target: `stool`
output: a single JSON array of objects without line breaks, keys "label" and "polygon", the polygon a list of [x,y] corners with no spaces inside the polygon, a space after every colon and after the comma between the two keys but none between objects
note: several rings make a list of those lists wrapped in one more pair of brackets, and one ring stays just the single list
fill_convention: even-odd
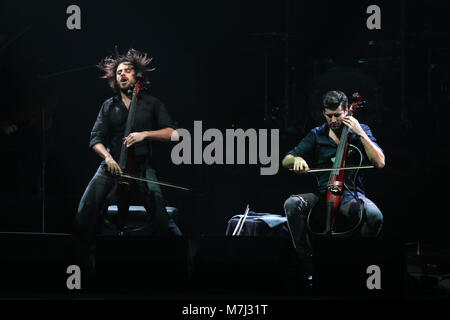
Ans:
[{"label": "stool", "polygon": [[[130,232],[142,230],[148,227],[151,221],[150,217],[147,213],[144,206],[129,205],[129,213],[126,225],[125,224],[123,232]],[[118,232],[118,220],[119,216],[118,209],[117,205],[109,205],[104,219],[103,221],[107,228],[113,231]],[[179,213],[178,208],[166,206],[166,210],[170,218],[176,221]]]}]

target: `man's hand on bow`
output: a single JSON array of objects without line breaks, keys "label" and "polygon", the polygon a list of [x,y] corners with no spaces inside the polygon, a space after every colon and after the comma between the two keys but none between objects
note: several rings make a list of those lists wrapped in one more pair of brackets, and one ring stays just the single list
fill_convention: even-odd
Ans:
[{"label": "man's hand on bow", "polygon": [[309,171],[309,167],[307,163],[303,158],[299,157],[295,157],[294,163],[293,166],[293,171],[296,173],[300,174],[304,174],[308,172]]},{"label": "man's hand on bow", "polygon": [[105,162],[107,166],[108,171],[112,174],[118,174],[122,173],[122,171],[120,167],[116,161],[111,157],[106,157],[105,160]]}]

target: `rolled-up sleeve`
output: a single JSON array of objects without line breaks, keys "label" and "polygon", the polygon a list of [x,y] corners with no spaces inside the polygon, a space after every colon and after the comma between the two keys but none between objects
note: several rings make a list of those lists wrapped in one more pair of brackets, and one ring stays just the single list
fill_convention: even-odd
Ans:
[{"label": "rolled-up sleeve", "polygon": [[177,125],[176,124],[171,117],[167,110],[165,106],[162,102],[158,100],[155,104],[155,115],[156,124],[158,128],[159,129],[170,128],[177,129]]},{"label": "rolled-up sleeve", "polygon": [[107,100],[102,106],[99,112],[95,123],[91,132],[90,139],[89,147],[92,148],[95,144],[100,143],[106,146],[108,142],[107,138],[109,135],[109,124],[107,114],[108,106],[109,104]]},{"label": "rolled-up sleeve", "polygon": [[287,153],[289,155],[305,157],[306,156],[310,156],[315,144],[316,136],[313,131],[310,131],[306,137],[302,139],[298,145],[293,149]]},{"label": "rolled-up sleeve", "polygon": [[372,133],[372,132],[369,126],[364,124],[361,124],[361,126],[364,131],[371,141],[384,153],[384,152],[380,146],[378,145],[377,140]]}]

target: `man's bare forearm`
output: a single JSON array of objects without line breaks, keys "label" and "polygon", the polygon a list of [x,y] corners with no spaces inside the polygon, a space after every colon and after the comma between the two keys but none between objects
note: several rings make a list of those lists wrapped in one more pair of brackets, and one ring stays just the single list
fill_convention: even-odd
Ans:
[{"label": "man's bare forearm", "polygon": [[92,147],[95,152],[101,157],[105,160],[106,165],[109,172],[113,174],[118,174],[122,173],[122,170],[118,164],[108,151],[106,150],[105,146],[101,143],[97,143]]},{"label": "man's bare forearm", "polygon": [[107,151],[106,147],[101,143],[96,143],[92,148],[102,159],[111,158],[112,158],[111,154]]},{"label": "man's bare forearm", "polygon": [[376,168],[383,168],[385,165],[385,157],[383,153],[370,139],[366,134],[360,136],[360,139],[363,145],[367,155],[370,161],[374,164]]},{"label": "man's bare forearm", "polygon": [[146,131],[142,132],[145,134],[145,139],[155,140],[162,141],[170,141],[172,133],[175,131],[173,128],[166,128],[162,129],[153,131]]}]

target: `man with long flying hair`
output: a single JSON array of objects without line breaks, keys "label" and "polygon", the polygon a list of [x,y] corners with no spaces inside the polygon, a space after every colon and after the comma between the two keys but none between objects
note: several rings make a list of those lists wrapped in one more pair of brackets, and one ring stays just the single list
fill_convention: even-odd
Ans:
[{"label": "man with long flying hair", "polygon": [[[169,141],[176,127],[165,106],[161,101],[145,92],[139,98],[137,102],[134,120],[133,130],[128,136],[124,137],[131,99],[131,89],[136,82],[137,75],[146,71],[153,71],[148,66],[152,59],[145,54],[131,48],[126,54],[104,58],[97,66],[105,72],[104,77],[116,95],[106,100],[101,107],[91,133],[89,146],[103,159],[97,171],[87,187],[80,201],[74,224],[74,234],[81,243],[85,250],[92,248],[97,225],[104,210],[107,198],[116,182],[115,176],[123,171],[118,164],[122,144],[134,149],[134,162],[135,175],[150,180],[157,181],[152,154],[152,140]],[[147,182],[137,182],[137,191],[141,196],[146,211],[152,215],[152,220],[156,228],[156,234],[167,235],[181,235],[180,230],[166,211],[164,199],[159,185]]]}]

